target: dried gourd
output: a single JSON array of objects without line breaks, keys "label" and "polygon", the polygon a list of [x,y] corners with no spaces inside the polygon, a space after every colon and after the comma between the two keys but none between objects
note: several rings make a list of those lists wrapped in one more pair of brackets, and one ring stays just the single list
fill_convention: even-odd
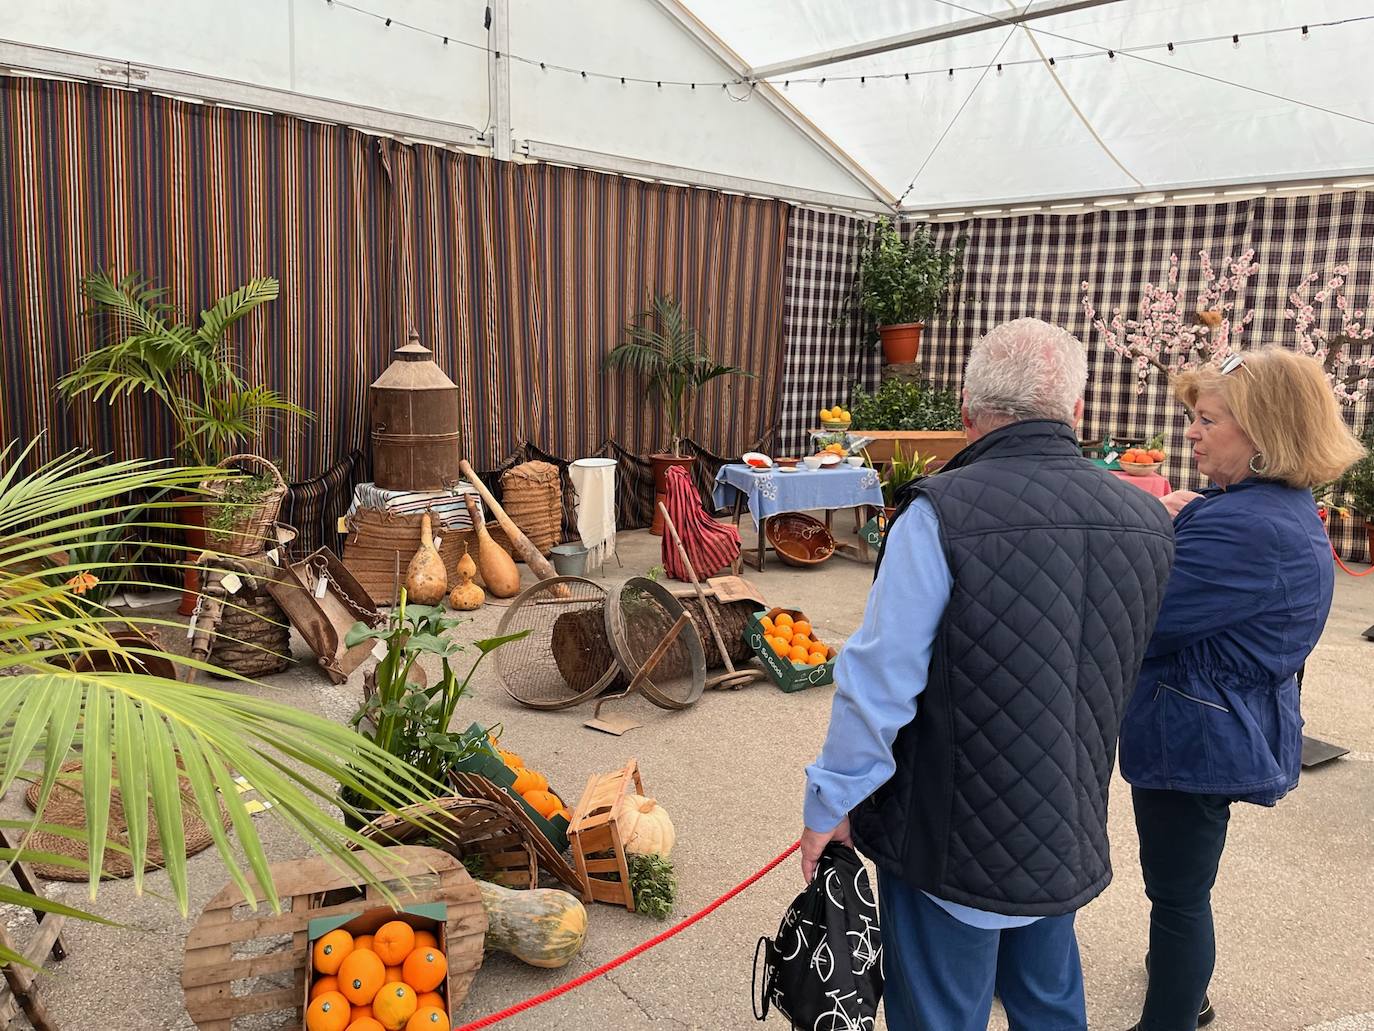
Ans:
[{"label": "dried gourd", "polygon": [[615,812],[625,852],[632,854],[669,856],[675,843],[675,829],[667,812],[653,799],[635,794],[627,794],[621,801]]},{"label": "dried gourd", "polygon": [[408,565],[405,582],[408,601],[425,605],[439,605],[447,592],[447,572],[441,556],[434,545],[429,514],[425,513],[422,518],[421,545]]},{"label": "dried gourd", "polygon": [[477,572],[476,564],[468,553],[467,545],[464,544],[463,552],[454,569],[459,581],[449,594],[449,603],[454,610],[469,611],[479,608],[485,602],[485,591],[472,581]]}]

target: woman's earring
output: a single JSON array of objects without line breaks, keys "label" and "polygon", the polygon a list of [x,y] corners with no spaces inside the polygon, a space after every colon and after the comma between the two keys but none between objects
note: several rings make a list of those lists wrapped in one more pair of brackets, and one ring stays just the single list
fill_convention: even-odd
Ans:
[{"label": "woman's earring", "polygon": [[[1262,454],[1257,453],[1251,457],[1248,464],[1249,468],[1252,473],[1257,475],[1262,473],[1266,467]],[[1259,463],[1257,467],[1257,460]]]}]

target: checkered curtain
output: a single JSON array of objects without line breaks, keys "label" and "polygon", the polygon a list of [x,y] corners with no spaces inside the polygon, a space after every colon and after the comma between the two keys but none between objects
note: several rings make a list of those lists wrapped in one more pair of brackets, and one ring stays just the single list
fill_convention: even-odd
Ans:
[{"label": "checkered curtain", "polygon": [[[1034,316],[1065,327],[1088,344],[1090,358],[1084,438],[1145,439],[1163,431],[1170,458],[1163,471],[1177,487],[1203,487],[1188,457],[1185,412],[1154,376],[1139,394],[1131,365],[1108,350],[1082,309],[1083,281],[1099,314],[1118,308],[1133,317],[1145,283],[1163,281],[1171,253],[1179,256],[1186,297],[1199,286],[1199,251],[1206,250],[1215,263],[1253,247],[1262,271],[1247,282],[1236,309],[1254,308],[1256,316],[1239,341],[1241,347],[1296,343],[1291,323],[1282,318],[1288,295],[1306,273],[1347,261],[1352,267],[1347,296],[1362,308],[1374,287],[1374,191],[1351,191],[1317,196],[1256,198],[1232,203],[1100,211],[1071,215],[1036,214],[1006,219],[975,219],[929,226],[935,239],[948,247],[962,234],[968,237],[965,269],[949,319],[928,325],[917,360],[936,383],[958,388],[969,346],[992,326],[1017,317]],[[823,381],[820,387],[798,374],[784,377],[784,433],[801,423],[788,422],[788,414],[809,415],[824,392],[844,382],[836,355],[818,362],[826,340],[816,325],[822,305],[812,297],[845,298],[853,277],[856,221],[794,210],[789,234],[787,286],[788,372],[810,359]],[[1366,561],[1370,557],[1362,522],[1356,518],[1332,525],[1332,537],[1343,557]],[[1373,400],[1345,409],[1352,427],[1362,428],[1374,407]],[[816,268],[819,285],[809,288],[804,281],[806,268]],[[818,219],[829,219],[830,237],[809,227]],[[857,347],[859,329],[851,322],[846,329]],[[870,358],[867,367],[876,373],[878,358]]]},{"label": "checkered curtain", "polygon": [[839,403],[847,405],[854,382],[876,387],[881,367],[880,355],[852,298],[860,228],[864,224],[859,218],[793,207],[789,218],[784,285],[784,327],[786,351],[783,374],[779,454],[796,455],[808,440],[807,430],[818,425],[818,410]]}]

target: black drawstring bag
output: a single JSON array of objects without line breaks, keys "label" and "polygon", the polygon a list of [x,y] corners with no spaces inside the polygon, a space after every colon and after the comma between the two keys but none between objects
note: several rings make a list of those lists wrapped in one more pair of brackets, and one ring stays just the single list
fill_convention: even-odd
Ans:
[{"label": "black drawstring bag", "polygon": [[[788,907],[775,938],[760,937],[756,950],[751,990],[756,1020],[764,1021],[773,1006],[796,1028],[841,1031],[867,1031],[872,1028],[883,989],[882,956],[877,905],[867,872],[852,847],[830,842],[820,857],[813,880]],[[762,983],[759,978],[760,952],[763,956]]]}]

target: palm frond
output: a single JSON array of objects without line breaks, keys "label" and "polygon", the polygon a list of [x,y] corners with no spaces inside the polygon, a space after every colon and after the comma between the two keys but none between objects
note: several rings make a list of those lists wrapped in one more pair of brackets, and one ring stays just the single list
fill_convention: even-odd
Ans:
[{"label": "palm frond", "polygon": [[[386,852],[340,823],[328,810],[337,783],[392,811],[444,790],[346,727],[287,706],[195,684],[165,680],[137,672],[77,672],[64,665],[62,657],[92,647],[117,655],[158,654],[154,649],[124,649],[109,633],[115,617],[44,579],[43,546],[26,547],[20,530],[79,540],[82,532],[99,535],[102,520],[72,521],[84,506],[130,507],[129,495],[152,489],[182,489],[210,471],[173,469],[151,462],[105,463],[90,454],[67,454],[25,474],[17,470],[31,448],[0,448],[0,657],[24,671],[0,679],[0,795],[21,779],[34,779],[44,800],[57,784],[62,763],[79,749],[88,822],[79,832],[90,844],[89,891],[95,898],[110,820],[110,797],[116,789],[123,797],[135,891],[141,892],[151,830],[155,827],[164,847],[171,890],[183,914],[189,909],[189,885],[182,833],[183,783],[187,786],[232,880],[256,903],[250,876],[261,886],[262,898],[278,906],[262,841],[231,777],[244,776],[287,828],[314,850],[373,885],[380,880],[363,865],[366,854],[386,860]],[[5,888],[0,900],[43,909],[46,903]],[[36,818],[7,822],[24,836],[38,826]],[[30,857],[22,839],[4,861]],[[230,813],[232,835],[219,826],[220,804]]]},{"label": "palm frond", "polygon": [[261,305],[276,299],[279,293],[279,282],[271,276],[253,279],[238,289],[220,299],[211,307],[200,313],[201,325],[196,335],[204,342],[218,349],[229,327]]}]

